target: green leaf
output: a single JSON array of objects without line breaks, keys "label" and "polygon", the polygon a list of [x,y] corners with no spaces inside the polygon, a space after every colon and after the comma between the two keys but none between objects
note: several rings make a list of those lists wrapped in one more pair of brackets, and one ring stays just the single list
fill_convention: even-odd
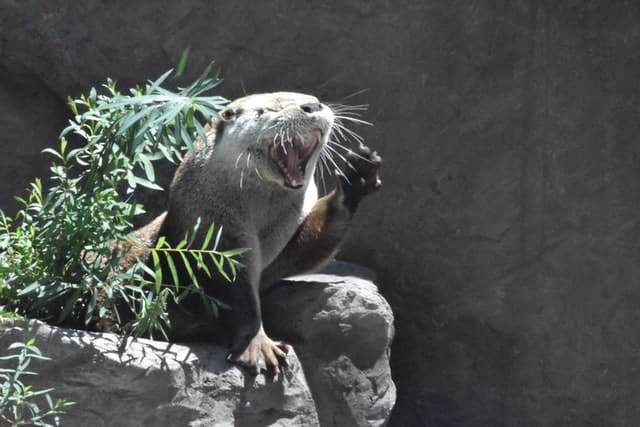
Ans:
[{"label": "green leaf", "polygon": [[[223,226],[220,226],[216,235],[216,238],[212,248],[212,250],[217,251],[217,249],[219,245],[222,234]],[[213,227],[213,224],[212,225]]]},{"label": "green leaf", "polygon": [[197,133],[197,134],[201,140],[205,143],[207,142],[207,137],[203,127],[198,121],[195,121],[195,126]]},{"label": "green leaf", "polygon": [[201,249],[204,250],[208,248],[210,243],[213,236],[214,228],[214,223],[212,223],[209,227],[207,233],[201,246]]},{"label": "green leaf", "polygon": [[146,177],[149,181],[153,183],[155,180],[155,175],[154,168],[151,161],[149,157],[141,154],[140,158],[140,162],[143,166],[145,173]]},{"label": "green leaf", "polygon": [[[13,350],[17,348],[23,348],[30,345],[34,345],[32,344],[35,343],[35,338],[31,338],[26,344],[19,342],[15,342],[9,345],[9,350]],[[33,340],[33,342],[30,341]]]},{"label": "green leaf", "polygon": [[250,250],[250,248],[235,248],[237,249],[233,249],[220,252],[220,256],[221,255],[227,258],[231,258],[242,254]]},{"label": "green leaf", "polygon": [[179,279],[176,267],[172,256],[168,253],[167,252],[165,258],[169,269],[171,273],[173,283],[176,289],[177,291],[179,287]]},{"label": "green leaf", "polygon": [[143,187],[148,188],[154,190],[162,191],[163,189],[162,187],[147,179],[133,175],[131,172],[127,177],[127,181],[131,190],[135,189],[139,185]]},{"label": "green leaf", "polygon": [[189,54],[190,50],[188,46],[182,53],[175,71],[174,78],[178,78],[181,77],[184,71]]},{"label": "green leaf", "polygon": [[186,255],[185,252],[180,252],[180,255],[183,262],[183,265],[193,285],[197,288],[199,288],[199,283],[191,265],[191,264]]},{"label": "green leaf", "polygon": [[151,252],[154,268],[154,275],[155,289],[156,293],[159,293],[161,289],[163,281],[162,280],[162,266],[157,251],[153,250]]},{"label": "green leaf", "polygon": [[76,288],[72,293],[71,297],[67,297],[65,304],[57,319],[57,323],[62,323],[63,320],[65,320],[80,296],[81,292],[81,288]]},{"label": "green leaf", "polygon": [[[90,297],[86,307],[85,316],[85,326],[88,325],[93,317],[96,304],[97,300],[98,289],[92,288],[90,291]],[[100,308],[100,312],[98,316],[100,318],[105,314],[101,310],[106,307],[102,306]]]},{"label": "green leaf", "polygon": [[195,224],[194,223],[193,230],[191,236],[190,235],[188,239],[187,246],[188,248],[192,247],[192,246],[197,235],[197,233],[201,223],[201,219],[202,218],[198,217]]},{"label": "green leaf", "polygon": [[47,153],[53,155],[53,156],[62,160],[64,160],[64,157],[60,153],[53,149],[49,148],[46,148],[42,150],[43,153]]},{"label": "green leaf", "polygon": [[34,282],[20,290],[17,295],[20,296],[25,296],[35,292],[37,290],[39,290],[42,285],[38,280]]},{"label": "green leaf", "polygon": [[148,90],[148,92],[152,92],[157,90],[160,86],[168,77],[172,73],[173,69],[170,69],[164,73],[152,83]]},{"label": "green leaf", "polygon": [[116,137],[120,137],[126,133],[131,127],[137,124],[140,120],[146,116],[149,116],[152,110],[160,108],[163,104],[159,99],[156,104],[147,105],[142,109],[136,113],[124,117],[120,122],[116,133]]},{"label": "green leaf", "polygon": [[[145,272],[148,276],[152,278],[156,278],[155,277],[155,271],[147,266],[144,262],[141,262],[137,264],[137,268],[138,267]],[[153,250],[151,253],[153,254]],[[154,280],[155,283],[155,279]]]},{"label": "green leaf", "polygon": [[178,244],[174,246],[175,249],[180,250],[186,247],[188,242],[188,235],[185,235],[185,236]]},{"label": "green leaf", "polygon": [[219,258],[211,253],[211,258],[212,260],[215,264],[218,271],[223,277],[223,278],[229,282],[233,282],[229,276],[226,272],[224,268],[224,258],[221,257]]},{"label": "green leaf", "polygon": [[189,134],[188,130],[184,127],[180,127],[180,132],[179,136],[176,140],[182,140],[187,146],[189,150],[193,150],[193,144],[194,140],[193,136]]}]

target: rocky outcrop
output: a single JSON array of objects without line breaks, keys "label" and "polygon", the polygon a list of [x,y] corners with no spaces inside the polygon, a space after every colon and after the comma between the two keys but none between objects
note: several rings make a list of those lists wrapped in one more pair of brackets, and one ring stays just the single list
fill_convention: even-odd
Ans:
[{"label": "rocky outcrop", "polygon": [[385,299],[381,297],[372,281],[374,273],[363,268],[354,269],[351,264],[335,263],[327,268],[320,274],[313,274],[296,277],[273,289],[266,297],[264,312],[265,323],[274,336],[284,336],[292,342],[301,361],[315,400],[322,426],[379,426],[384,425],[395,402],[396,392],[389,369],[390,344],[394,334],[392,311]]},{"label": "rocky outcrop", "polygon": [[40,374],[29,381],[37,388],[55,387],[53,395],[76,403],[63,418],[64,426],[237,426],[364,426],[385,424],[395,401],[395,388],[389,372],[389,348],[393,333],[393,318],[388,305],[370,281],[352,276],[358,270],[340,265],[341,276],[333,274],[302,276],[275,289],[264,303],[269,309],[269,327],[281,337],[292,337],[294,350],[289,355],[290,366],[278,375],[253,375],[225,361],[227,350],[205,343],[178,344],[131,338],[120,350],[120,337],[109,333],[102,334],[54,327],[35,320],[5,322],[0,333],[0,349],[34,335],[38,348],[52,360],[34,363],[30,369]]},{"label": "rocky outcrop", "polygon": [[5,325],[0,338],[0,348],[5,348],[11,343],[34,335],[41,352],[53,360],[31,364],[30,370],[38,372],[38,376],[29,378],[29,382],[37,388],[55,387],[54,395],[75,403],[62,418],[64,426],[256,426],[273,425],[284,426],[319,425],[312,397],[297,357],[293,351],[290,355],[291,367],[284,373],[272,379],[263,375],[253,376],[225,361],[226,351],[222,347],[206,344],[174,344],[143,339],[129,340],[123,351],[119,351],[119,337],[108,333],[104,334],[58,328],[33,320]]}]

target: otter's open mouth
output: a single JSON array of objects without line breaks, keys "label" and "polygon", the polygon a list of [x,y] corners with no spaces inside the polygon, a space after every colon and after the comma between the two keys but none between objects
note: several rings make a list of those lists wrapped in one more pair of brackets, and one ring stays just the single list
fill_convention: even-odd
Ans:
[{"label": "otter's open mouth", "polygon": [[296,189],[302,187],[305,182],[305,170],[308,161],[311,157],[319,143],[321,133],[319,130],[315,130],[302,137],[296,137],[289,141],[282,143],[278,142],[271,146],[270,155],[282,173],[284,178],[284,184],[288,187]]}]

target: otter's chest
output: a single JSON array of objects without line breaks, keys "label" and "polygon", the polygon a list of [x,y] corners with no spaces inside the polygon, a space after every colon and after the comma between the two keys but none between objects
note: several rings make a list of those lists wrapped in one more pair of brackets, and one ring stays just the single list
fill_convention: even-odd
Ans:
[{"label": "otter's chest", "polygon": [[317,199],[317,191],[315,186],[309,186],[305,192],[296,197],[271,198],[270,201],[254,211],[254,219],[257,230],[260,243],[260,249],[263,267],[269,265],[282,251],[291,239]]}]

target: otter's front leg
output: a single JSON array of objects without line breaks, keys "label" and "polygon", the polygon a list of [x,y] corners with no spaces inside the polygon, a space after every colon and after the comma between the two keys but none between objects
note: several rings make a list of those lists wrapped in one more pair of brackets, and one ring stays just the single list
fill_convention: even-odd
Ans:
[{"label": "otter's front leg", "polygon": [[286,364],[287,345],[271,340],[264,331],[262,324],[259,294],[260,265],[259,246],[257,240],[252,242],[234,242],[230,247],[248,247],[253,248],[243,254],[241,261],[243,266],[238,272],[236,279],[232,284],[225,285],[225,302],[229,304],[231,309],[225,312],[226,321],[231,329],[231,350],[227,360],[240,364],[253,370],[257,373],[261,370],[267,370],[268,365],[276,369]]},{"label": "otter's front leg", "polygon": [[320,266],[334,254],[345,235],[361,199],[366,195],[380,188],[381,182],[378,171],[382,161],[379,155],[364,145],[360,145],[357,149],[346,156],[348,162],[347,169],[344,174],[339,174],[336,189],[324,197],[318,200],[285,248],[278,256],[262,273],[260,289],[264,291],[282,278],[310,271]]},{"label": "otter's front leg", "polygon": [[308,271],[320,265],[333,255],[346,232],[361,199],[381,186],[378,170],[381,164],[380,155],[361,145],[356,151],[348,155],[347,159],[351,166],[344,175],[339,175],[337,188],[328,195],[318,200],[285,248],[271,264],[260,274],[255,267],[259,265],[259,242],[235,242],[228,247],[246,247],[257,248],[244,254],[242,261],[245,267],[239,274],[236,282],[227,288],[232,290],[231,298],[227,299],[231,306],[230,323],[235,331],[229,360],[259,370],[271,365],[275,368],[286,364],[286,354],[289,348],[284,344],[273,341],[267,336],[262,327],[259,291],[263,291],[282,278]]}]

